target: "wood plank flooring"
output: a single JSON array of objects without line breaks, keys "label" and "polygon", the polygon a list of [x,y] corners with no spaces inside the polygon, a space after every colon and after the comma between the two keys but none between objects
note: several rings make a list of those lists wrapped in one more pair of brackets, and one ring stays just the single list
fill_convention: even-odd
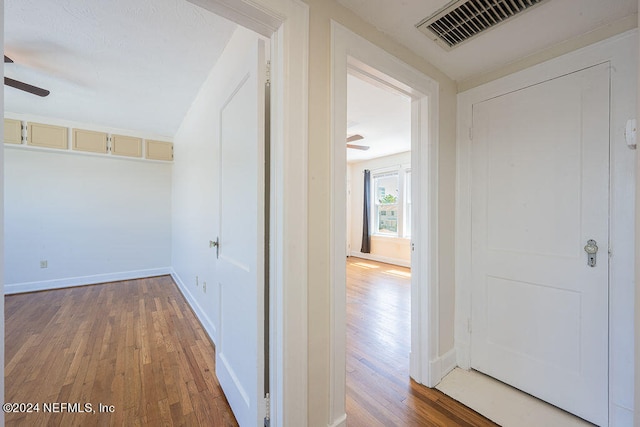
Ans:
[{"label": "wood plank flooring", "polygon": [[[170,277],[161,277],[9,296],[5,297],[5,402],[40,403],[40,412],[6,414],[6,426],[172,426],[233,426],[237,424],[216,379],[214,348]],[[410,380],[408,373],[410,337],[410,270],[395,266],[351,258],[347,267],[348,340],[347,365],[347,409],[349,426],[491,426],[496,425],[438,391],[421,386]],[[96,413],[43,412],[44,402],[91,404]],[[114,413],[100,412],[99,404],[113,405]]]},{"label": "wood plank flooring", "polygon": [[415,383],[409,376],[410,326],[410,269],[351,257],[347,262],[347,418],[349,427],[398,426],[496,426],[496,424],[440,392]]},{"label": "wood plank flooring", "polygon": [[[6,426],[238,426],[215,376],[215,355],[213,346],[170,277],[161,277],[9,296],[5,297],[5,402],[40,403],[40,413],[6,413]],[[84,404],[91,403],[91,412],[68,412],[69,407],[56,407],[60,412],[44,412],[44,402],[79,403],[80,409],[87,410]],[[100,405],[112,405],[113,412],[100,412]]]}]

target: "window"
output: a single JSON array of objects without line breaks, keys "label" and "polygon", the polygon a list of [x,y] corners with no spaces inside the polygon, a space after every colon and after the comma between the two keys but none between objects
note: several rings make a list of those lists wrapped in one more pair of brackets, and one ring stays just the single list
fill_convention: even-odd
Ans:
[{"label": "window", "polygon": [[399,176],[398,172],[392,172],[390,173],[378,174],[373,176],[373,187],[375,192],[374,203],[374,218],[375,220],[374,233],[394,236],[398,236],[398,214],[399,206],[398,202],[399,190]]},{"label": "window", "polygon": [[386,169],[377,173],[372,173],[372,231],[374,235],[411,238],[411,171],[407,166],[402,165],[393,170]]}]

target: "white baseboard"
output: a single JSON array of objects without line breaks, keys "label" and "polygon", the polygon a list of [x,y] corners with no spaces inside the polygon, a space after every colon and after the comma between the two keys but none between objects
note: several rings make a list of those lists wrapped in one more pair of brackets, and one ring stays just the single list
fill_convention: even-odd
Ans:
[{"label": "white baseboard", "polygon": [[4,284],[4,294],[7,295],[30,292],[65,288],[86,285],[90,285],[102,283],[143,278],[171,274],[171,267],[140,270],[84,276],[72,277],[60,279],[32,282],[28,282],[8,284]]},{"label": "white baseboard", "polygon": [[399,259],[381,256],[373,254],[369,254],[355,251],[351,251],[349,255],[355,257],[375,261],[396,265],[410,268],[411,264],[410,261]]},{"label": "white baseboard", "polygon": [[457,360],[456,349],[452,348],[451,350],[444,354],[441,358],[441,378],[443,378],[450,372],[457,367]]},{"label": "white baseboard", "polygon": [[214,324],[201,307],[191,293],[188,288],[184,283],[176,272],[171,267],[170,274],[193,311],[205,330],[205,331],[213,343],[216,344],[216,328]]},{"label": "white baseboard", "polygon": [[348,415],[344,414],[338,418],[328,425],[328,427],[346,427],[347,425],[347,416]]},{"label": "white baseboard", "polygon": [[634,411],[630,409],[611,403],[610,408],[610,412],[609,427],[617,427],[632,426],[634,419]]},{"label": "white baseboard", "polygon": [[456,350],[453,348],[445,354],[430,362],[429,367],[431,384],[428,386],[434,387],[450,372],[457,366],[456,354]]}]

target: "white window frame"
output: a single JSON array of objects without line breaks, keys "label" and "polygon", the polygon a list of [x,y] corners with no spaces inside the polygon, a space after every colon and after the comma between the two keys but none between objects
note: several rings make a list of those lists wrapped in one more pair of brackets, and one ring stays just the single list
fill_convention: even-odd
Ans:
[{"label": "white window frame", "polygon": [[[412,206],[406,202],[411,199],[411,194],[407,196],[406,179],[407,173],[411,172],[410,165],[400,165],[390,168],[384,168],[371,171],[371,207],[370,229],[372,236],[381,237],[410,239],[412,234],[405,232],[405,220],[412,214],[408,210]],[[395,233],[381,232],[379,230],[378,194],[376,184],[376,179],[392,175],[396,175],[398,180],[397,209],[397,228]]]},{"label": "white window frame", "polygon": [[[401,224],[402,214],[401,210],[402,206],[401,201],[401,195],[402,189],[400,179],[400,173],[399,169],[394,169],[390,171],[371,173],[371,187],[373,192],[371,200],[372,206],[371,205],[372,219],[373,223],[371,228],[373,236],[400,237],[402,228]],[[376,185],[376,180],[383,178],[387,178],[395,176],[397,180],[397,191],[395,207],[397,205],[396,226],[396,232],[384,232],[379,230],[380,220],[380,212],[379,207],[384,204],[379,203],[379,198],[378,189]]]}]

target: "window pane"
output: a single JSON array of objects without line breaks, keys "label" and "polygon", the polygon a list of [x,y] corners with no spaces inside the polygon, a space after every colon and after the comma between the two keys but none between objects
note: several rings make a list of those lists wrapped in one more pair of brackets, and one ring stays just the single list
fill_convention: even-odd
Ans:
[{"label": "window pane", "polygon": [[379,213],[378,220],[378,232],[388,234],[397,234],[398,216],[397,218],[398,208],[398,204],[382,204],[378,206]]},{"label": "window pane", "polygon": [[375,206],[375,232],[380,234],[397,235],[398,227],[398,172],[385,174],[374,176],[374,182],[375,196],[374,200]]}]

